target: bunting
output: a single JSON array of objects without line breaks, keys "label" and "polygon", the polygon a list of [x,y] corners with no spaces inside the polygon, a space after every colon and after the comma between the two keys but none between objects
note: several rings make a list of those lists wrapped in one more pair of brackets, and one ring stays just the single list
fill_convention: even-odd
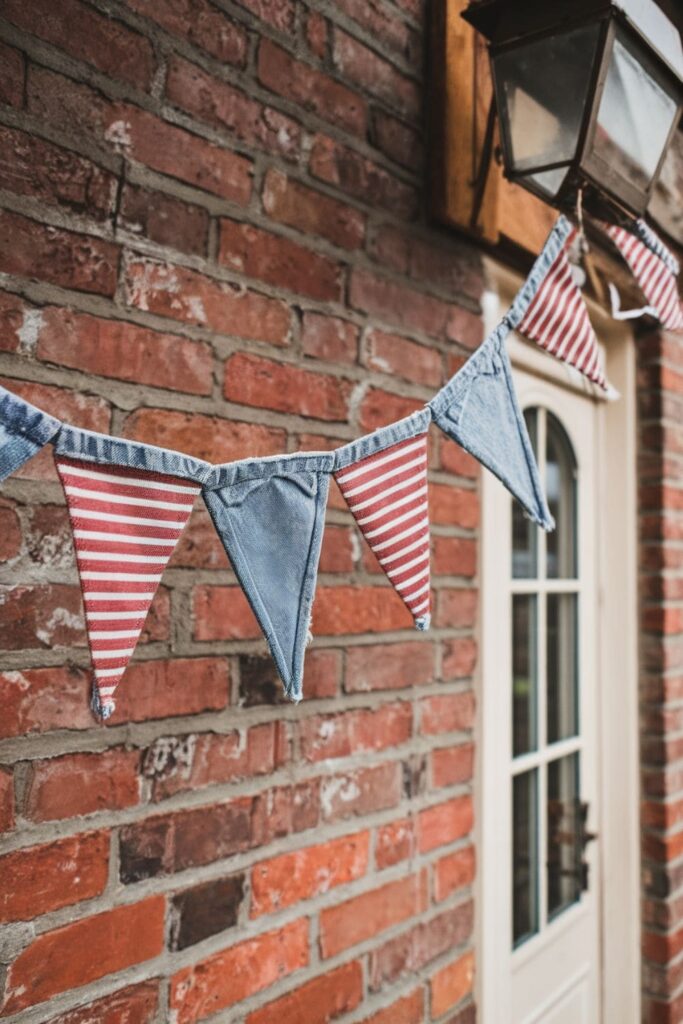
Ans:
[{"label": "bunting", "polygon": [[678,294],[677,279],[680,270],[678,262],[661,240],[643,221],[636,222],[636,235],[616,225],[604,225],[605,229],[627,263],[651,307],[638,312],[651,312],[668,331],[683,332],[683,306]]},{"label": "bunting", "polygon": [[60,456],[55,461],[64,490],[72,529],[85,610],[86,628],[94,671],[93,708],[104,718],[109,717],[115,708],[114,694],[133,653],[164,570],[191,512],[194,499],[201,489],[181,479],[147,471],[99,465]]}]

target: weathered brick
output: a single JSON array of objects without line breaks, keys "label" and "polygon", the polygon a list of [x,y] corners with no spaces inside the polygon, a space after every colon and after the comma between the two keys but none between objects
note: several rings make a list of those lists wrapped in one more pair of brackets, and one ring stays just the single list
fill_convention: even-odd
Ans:
[{"label": "weathered brick", "polygon": [[420,133],[402,121],[378,109],[374,114],[374,126],[373,139],[378,149],[388,157],[397,163],[413,171],[419,171],[423,163],[423,148]]},{"label": "weathered brick", "polygon": [[313,608],[313,622],[312,629],[315,635],[330,636],[370,632],[375,633],[405,628],[412,625],[412,618],[397,593],[387,587],[319,586]]},{"label": "weathered brick", "polygon": [[265,341],[278,345],[286,344],[289,336],[290,314],[286,305],[281,301],[210,278],[191,270],[154,260],[132,258],[127,262],[125,279],[128,303],[140,309],[233,336]]},{"label": "weathered brick", "polygon": [[473,777],[474,749],[473,744],[462,744],[454,747],[437,749],[432,752],[431,757],[432,782],[436,789],[468,781]]},{"label": "weathered brick", "polygon": [[223,131],[227,130],[234,133],[237,138],[249,144],[292,160],[298,155],[301,141],[301,126],[291,118],[263,104],[226,82],[208,74],[200,68],[178,57],[174,57],[170,64],[166,86],[167,96],[172,103],[205,122]]},{"label": "weathered brick", "polygon": [[119,907],[40,935],[19,956],[10,967],[7,978],[4,1014],[14,1013],[63,992],[155,957],[161,953],[164,945],[164,897],[155,896],[135,904]]},{"label": "weathered brick", "polygon": [[0,126],[0,145],[3,151],[3,160],[0,169],[0,187],[16,194],[30,196],[51,205],[57,204],[102,221],[110,217],[114,209],[116,181],[113,175],[80,156],[37,137],[10,127]]},{"label": "weathered brick", "polygon": [[25,66],[24,55],[18,50],[0,42],[0,63],[3,68],[3,74],[0,83],[0,103],[7,104],[17,108],[23,106],[25,79]]},{"label": "weathered brick", "polygon": [[453,694],[442,694],[426,698],[420,702],[421,730],[423,734],[432,735],[456,731],[469,730],[473,728],[475,708],[474,695],[470,690]]},{"label": "weathered brick", "polygon": [[405,996],[383,1009],[362,1020],[359,1024],[420,1024],[424,1021],[423,1010],[423,993],[418,989]]},{"label": "weathered brick", "polygon": [[239,910],[244,897],[244,874],[237,874],[192,887],[174,895],[171,900],[172,930],[170,942],[171,949],[180,950],[235,926],[237,922]]},{"label": "weathered brick", "polygon": [[0,562],[6,562],[14,558],[20,553],[22,540],[20,520],[13,504],[7,501],[0,500]]},{"label": "weathered brick", "polygon": [[335,32],[333,52],[334,63],[346,78],[372,93],[389,105],[410,117],[415,118],[419,112],[420,94],[415,82],[397,70],[393,64],[381,57],[356,39],[337,28]]},{"label": "weathered brick", "polygon": [[360,267],[354,267],[351,274],[351,279],[349,300],[352,307],[377,317],[391,324],[437,337],[444,336],[451,315],[451,308],[449,304],[440,299],[424,294],[391,279],[381,277]]},{"label": "weathered brick", "polygon": [[369,963],[370,987],[377,989],[388,983],[394,983],[403,974],[416,972],[442,954],[463,944],[471,935],[474,919],[473,904],[469,902],[445,911],[428,921],[419,924],[386,943],[371,953]]},{"label": "weathered brick", "polygon": [[290,178],[278,169],[270,168],[265,175],[262,197],[264,209],[273,219],[307,234],[319,235],[343,249],[354,250],[361,246],[365,235],[365,217],[359,210],[308,187]]},{"label": "weathered brick", "polygon": [[45,225],[6,210],[0,212],[0,271],[25,277],[31,277],[64,287],[111,297],[115,292],[119,251],[118,246],[100,239]]},{"label": "weathered brick", "polygon": [[340,526],[333,526],[327,525],[324,532],[320,556],[319,571],[323,573],[342,573],[354,571],[355,537],[351,528]]},{"label": "weathered brick", "polygon": [[303,109],[312,111],[322,118],[347,129],[360,137],[365,134],[367,119],[366,103],[359,95],[312,66],[295,59],[286,51],[264,37],[260,42],[258,56],[258,76],[261,83],[270,90],[295,102]]},{"label": "weathered brick", "polygon": [[208,461],[217,463],[237,460],[242,458],[278,454],[283,451],[285,434],[283,430],[250,423],[246,423],[199,414],[176,412],[167,409],[141,408],[128,416],[124,424],[123,436],[150,444],[182,451]]},{"label": "weathered brick", "polygon": [[369,832],[363,832],[330,841],[317,846],[300,849],[257,864],[251,871],[251,918],[277,911],[328,891],[336,886],[346,884],[363,876],[367,870],[369,853]]},{"label": "weathered brick", "polygon": [[172,660],[146,661],[130,665],[122,682],[117,691],[116,709],[110,721],[114,724],[132,721],[141,721],[197,713],[208,710],[220,710],[229,703],[229,669],[225,658],[200,658],[176,658]]},{"label": "weathered brick", "polygon": [[20,296],[8,292],[0,291],[0,351],[15,352],[21,346],[26,335],[26,325],[31,323],[34,312],[33,308],[25,303]]},{"label": "weathered brick", "polygon": [[308,46],[312,53],[320,59],[324,59],[327,50],[328,32],[328,24],[323,15],[316,11],[312,11],[307,14],[305,25],[305,35]]},{"label": "weathered brick", "polygon": [[122,989],[96,1001],[54,1018],[50,1018],[49,1024],[114,1024],[152,1024],[156,1018],[159,1002],[159,985],[156,979]]},{"label": "weathered brick", "polygon": [[375,857],[377,868],[381,870],[387,867],[392,866],[412,856],[415,850],[414,821],[408,818],[404,818],[381,827],[377,831],[375,847]]},{"label": "weathered brick", "polygon": [[342,270],[340,264],[289,239],[262,230],[251,225],[238,223],[231,220],[221,220],[219,260],[231,270],[314,299],[335,301],[341,298]]},{"label": "weathered brick", "polygon": [[126,0],[127,5],[140,14],[152,19],[170,33],[184,39],[222,61],[242,68],[246,60],[247,42],[246,32],[223,12],[205,0]]},{"label": "weathered brick", "polygon": [[371,330],[365,340],[364,364],[370,369],[401,377],[415,383],[439,387],[442,382],[442,373],[441,356],[438,351],[413,342],[396,334],[391,334],[378,330]]},{"label": "weathered brick", "polygon": [[116,810],[135,805],[140,799],[139,752],[114,748],[101,753],[85,753],[69,754],[47,760],[31,762],[25,800],[24,815],[32,821],[45,821],[72,817],[104,810]]},{"label": "weathered brick", "polygon": [[457,444],[444,435],[439,438],[440,463],[443,469],[454,474],[476,480],[480,471],[480,464],[468,453]]},{"label": "weathered brick", "polygon": [[476,575],[477,565],[477,544],[475,540],[467,538],[435,536],[433,540],[431,566],[434,573],[438,575],[448,575],[470,577]]},{"label": "weathered brick", "polygon": [[85,644],[85,633],[81,610],[80,587],[61,584],[37,584],[24,586],[0,587],[0,600],[3,610],[3,615],[0,621],[0,650],[16,650]]},{"label": "weathered brick", "polygon": [[182,201],[158,191],[126,183],[122,190],[117,224],[126,230],[165,246],[195,255],[206,255],[209,224],[209,213],[201,207]]},{"label": "weathered brick", "polygon": [[480,512],[478,495],[476,491],[455,487],[451,485],[431,483],[429,493],[429,499],[431,518],[434,523],[472,529],[478,525]]},{"label": "weathered brick", "polygon": [[178,1024],[189,1024],[235,1004],[253,994],[266,988],[282,978],[308,965],[308,925],[306,920],[298,920],[277,931],[269,932],[247,940],[179,971],[171,977],[170,1007]]},{"label": "weathered brick", "polygon": [[381,39],[383,46],[393,50],[397,55],[407,58],[412,50],[414,32],[403,20],[396,17],[394,11],[379,0],[339,0],[338,7],[359,25],[368,31],[374,38]]},{"label": "weathered brick", "polygon": [[300,987],[249,1015],[246,1020],[246,1024],[271,1024],[275,1019],[281,1024],[297,1024],[302,1021],[312,1024],[326,1024],[356,1007],[361,1001],[363,995],[362,970],[360,961],[354,961],[312,980]]},{"label": "weathered brick", "polygon": [[353,364],[357,356],[359,330],[356,325],[340,318],[318,313],[306,312],[303,317],[302,334],[302,349],[305,355],[315,357],[326,361]]},{"label": "weathered brick", "polygon": [[375,225],[371,236],[368,240],[368,251],[372,258],[385,267],[402,274],[407,274],[409,266],[412,240],[408,233],[392,224],[381,224]]},{"label": "weathered brick", "polygon": [[444,641],[442,648],[442,679],[459,679],[469,677],[473,674],[477,660],[477,643],[470,637],[464,637]]},{"label": "weathered brick", "polygon": [[475,624],[477,616],[478,595],[476,590],[463,588],[451,589],[441,588],[438,593],[436,609],[433,619],[433,624],[438,627],[461,628],[471,627]]},{"label": "weathered brick", "polygon": [[420,852],[428,852],[440,846],[454,841],[470,832],[473,826],[473,813],[472,798],[468,796],[463,796],[427,808],[418,814],[418,845]]},{"label": "weathered brick", "polygon": [[150,86],[155,68],[154,54],[149,40],[118,21],[77,0],[62,0],[58,13],[49,0],[37,0],[28,7],[19,0],[4,0],[3,16],[15,25],[66,52],[76,59],[92,65],[100,71],[117,79],[122,79],[144,90]]},{"label": "weathered brick", "polygon": [[46,844],[22,849],[4,855],[0,860],[3,883],[0,899],[0,920],[6,922],[32,919],[37,916],[99,895],[105,887],[108,877],[109,835],[105,832],[91,832]]},{"label": "weathered brick", "polygon": [[418,206],[418,194],[414,187],[405,183],[353,149],[343,145],[324,135],[319,134],[315,138],[310,155],[309,166],[313,176],[370,205],[386,209],[401,216],[411,218],[416,214]]},{"label": "weathered brick", "polygon": [[411,875],[331,907],[323,909],[320,914],[320,947],[322,957],[327,958],[379,934],[396,924],[421,912],[425,907],[426,899],[424,875]]},{"label": "weathered brick", "polygon": [[372,431],[407,416],[420,409],[424,404],[418,400],[394,394],[379,388],[370,387],[366,392],[361,403],[359,413],[359,421],[362,428],[367,431]]},{"label": "weathered brick", "polygon": [[474,957],[472,953],[467,953],[452,963],[442,968],[433,975],[430,981],[431,1001],[431,1011],[434,1017],[441,1015],[453,1007],[472,991],[474,972]]},{"label": "weathered brick", "polygon": [[261,636],[260,628],[241,588],[237,586],[222,586],[200,585],[195,588],[193,595],[194,639],[199,640],[251,639]]},{"label": "weathered brick", "polygon": [[236,0],[240,5],[248,10],[258,18],[268,23],[281,32],[290,36],[294,26],[295,8],[293,0]]},{"label": "weathered brick", "polygon": [[367,768],[357,769],[344,774],[322,777],[320,789],[320,798],[322,815],[325,821],[334,821],[368,814],[374,811],[384,810],[397,806],[403,794],[402,787],[402,774],[400,762],[393,761]]},{"label": "weathered brick", "polygon": [[0,772],[0,834],[14,829],[15,815],[14,782],[14,775],[11,769],[2,769]]},{"label": "weathered brick", "polygon": [[224,394],[227,399],[243,404],[327,420],[346,421],[351,391],[351,383],[341,378],[309,372],[289,364],[281,364],[249,353],[236,353],[226,361],[224,371]]},{"label": "weathered brick", "polygon": [[37,355],[40,359],[99,375],[197,394],[209,394],[212,387],[212,350],[208,344],[169,334],[164,334],[118,320],[107,320],[57,307],[49,307],[42,311],[38,336]]},{"label": "weathered brick", "polygon": [[434,672],[434,648],[432,644],[418,641],[409,641],[393,644],[366,645],[353,647],[347,652],[344,688],[348,692],[363,692],[388,689],[396,689],[423,684],[433,680]]},{"label": "weathered brick", "polygon": [[473,846],[467,846],[443,857],[435,863],[434,872],[435,896],[436,901],[446,900],[453,892],[466,886],[471,885],[474,879],[476,870],[476,863],[475,850]]},{"label": "weathered brick", "polygon": [[299,728],[301,753],[304,759],[312,762],[346,756],[366,750],[382,750],[406,742],[412,734],[412,707],[407,701],[394,704],[387,704],[375,710],[361,709],[336,714],[311,716],[301,721]]}]

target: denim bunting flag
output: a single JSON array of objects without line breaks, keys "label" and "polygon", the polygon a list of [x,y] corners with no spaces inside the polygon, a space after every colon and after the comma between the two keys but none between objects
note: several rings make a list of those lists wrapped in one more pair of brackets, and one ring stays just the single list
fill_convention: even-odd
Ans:
[{"label": "denim bunting flag", "polygon": [[0,386],[0,481],[3,481],[41,450],[58,432],[61,426],[60,422]]}]

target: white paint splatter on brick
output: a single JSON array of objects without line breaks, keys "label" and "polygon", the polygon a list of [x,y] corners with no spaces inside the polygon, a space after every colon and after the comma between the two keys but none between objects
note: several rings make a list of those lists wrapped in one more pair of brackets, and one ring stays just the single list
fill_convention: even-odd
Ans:
[{"label": "white paint splatter on brick", "polygon": [[321,804],[325,818],[330,818],[334,814],[336,802],[351,803],[360,796],[360,789],[355,780],[347,777],[329,779],[324,781],[321,788]]},{"label": "white paint splatter on brick", "polygon": [[198,296],[189,295],[184,297],[184,302],[192,317],[194,319],[202,323],[206,323],[206,313],[202,299]]},{"label": "white paint splatter on brick", "polygon": [[107,141],[117,147],[128,150],[132,147],[131,126],[130,122],[122,120],[118,120],[111,123],[105,131],[104,136]]},{"label": "white paint splatter on brick", "polygon": [[40,332],[45,323],[41,309],[24,309],[22,323],[17,331],[17,335],[19,339],[19,350],[22,354],[29,355],[35,354],[35,352]]}]

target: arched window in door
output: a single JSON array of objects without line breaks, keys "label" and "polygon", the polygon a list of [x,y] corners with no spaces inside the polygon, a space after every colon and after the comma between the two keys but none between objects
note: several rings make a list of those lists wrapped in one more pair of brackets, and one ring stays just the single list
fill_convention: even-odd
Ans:
[{"label": "arched window in door", "polygon": [[512,944],[516,948],[541,931],[579,899],[583,886],[581,776],[582,739],[579,715],[579,586],[577,500],[579,482],[577,463],[569,437],[557,417],[541,406],[527,410],[525,416],[556,530],[548,535],[524,518],[520,506],[514,505],[512,520],[512,677],[511,682],[512,724],[511,798],[512,802]]}]

